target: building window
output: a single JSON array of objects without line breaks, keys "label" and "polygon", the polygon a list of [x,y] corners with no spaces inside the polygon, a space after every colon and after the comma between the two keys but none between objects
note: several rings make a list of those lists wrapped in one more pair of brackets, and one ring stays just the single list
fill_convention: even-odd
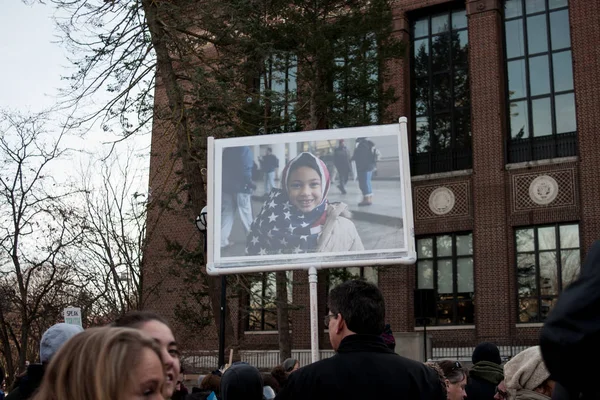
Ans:
[{"label": "building window", "polygon": [[376,39],[374,34],[361,35],[359,40],[352,38],[347,41],[339,40],[334,51],[341,56],[335,57],[335,65],[332,82],[334,98],[328,118],[328,127],[337,128],[372,125],[379,122],[380,104],[385,101],[385,96],[381,91],[379,67],[380,63]]},{"label": "building window", "polygon": [[276,280],[275,273],[262,273],[250,278],[249,306],[246,330],[251,331],[277,330],[277,317],[276,294]]},{"label": "building window", "polygon": [[522,323],[543,322],[556,302],[560,292],[579,276],[581,260],[580,255],[579,224],[558,224],[556,225],[529,227],[515,230],[518,297],[518,321]]},{"label": "building window", "polygon": [[[474,323],[474,312],[473,299],[474,295],[473,262],[473,240],[472,233],[459,233],[424,237],[418,238],[417,243],[418,260],[417,265],[417,289],[434,289],[436,297],[436,317],[428,319],[428,325],[457,325]],[[421,326],[423,321],[418,319],[416,324]]]},{"label": "building window", "polygon": [[568,2],[567,0],[504,0],[506,66],[510,137],[508,148],[508,163],[577,155],[575,100],[574,92]]},{"label": "building window", "polygon": [[300,130],[296,116],[297,82],[297,61],[295,56],[287,54],[270,57],[265,63],[265,67],[260,77],[260,90],[262,94],[260,103],[262,107],[261,114],[264,118],[263,122],[260,127],[259,133],[277,133],[297,131]]},{"label": "building window", "polygon": [[468,34],[466,13],[464,8],[431,15],[414,20],[412,27],[412,107],[414,120],[412,128],[412,175],[433,173],[472,168],[470,98],[468,74]]}]

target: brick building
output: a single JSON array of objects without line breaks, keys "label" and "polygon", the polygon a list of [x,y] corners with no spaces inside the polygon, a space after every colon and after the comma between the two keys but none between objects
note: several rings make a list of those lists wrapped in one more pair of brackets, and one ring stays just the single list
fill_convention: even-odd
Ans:
[{"label": "brick building", "polygon": [[[469,347],[485,339],[506,345],[536,343],[539,329],[563,287],[577,275],[581,261],[592,242],[600,237],[600,191],[597,175],[600,165],[600,141],[595,139],[594,126],[600,126],[600,97],[595,92],[600,86],[600,7],[595,0],[396,0],[394,29],[409,46],[406,57],[398,62],[391,83],[401,95],[394,113],[409,116],[415,229],[419,259],[416,265],[379,269],[378,284],[386,297],[388,321],[395,332],[413,332],[422,330],[413,313],[414,289],[434,289],[437,311],[427,327],[435,347]],[[144,275],[146,288],[161,280],[160,294],[151,293],[147,306],[170,316],[172,309],[165,304],[177,301],[178,281],[161,273],[167,263],[163,244],[156,240],[147,252],[150,265]],[[294,349],[310,349],[310,337],[307,274],[295,272],[293,290],[292,335]],[[250,329],[233,304],[234,332],[241,349],[277,349],[277,331]],[[185,211],[173,212],[157,228],[157,236],[175,238],[181,241],[201,240]],[[153,135],[151,170],[153,191],[174,174],[167,167],[169,135]],[[216,332],[209,330],[200,338],[178,338],[192,348],[216,350]],[[321,278],[320,311],[325,314],[326,283]],[[322,334],[321,347],[328,348],[327,333]]]}]

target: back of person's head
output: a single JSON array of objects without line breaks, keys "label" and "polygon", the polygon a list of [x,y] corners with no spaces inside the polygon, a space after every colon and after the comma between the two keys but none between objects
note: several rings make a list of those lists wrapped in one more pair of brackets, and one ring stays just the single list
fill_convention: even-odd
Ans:
[{"label": "back of person's head", "polygon": [[361,280],[351,280],[342,283],[331,290],[329,294],[329,309],[333,315],[341,314],[344,319],[349,330],[358,334],[370,334],[379,335],[383,332],[385,324],[385,305],[383,295],[377,286],[368,282]]},{"label": "back of person's head", "polygon": [[498,347],[494,344],[490,342],[483,342],[478,344],[474,350],[472,356],[472,363],[476,364],[483,361],[494,363],[500,365],[502,362],[499,351]]},{"label": "back of person's head", "polygon": [[266,388],[267,386],[272,388],[275,393],[277,393],[280,391],[280,387],[279,383],[271,373],[262,373],[263,383],[263,384]]},{"label": "back of person's head", "polygon": [[433,362],[425,362],[424,364],[435,372],[439,380],[440,387],[442,388],[442,393],[443,391],[444,399],[447,395],[447,387],[445,381],[446,378],[442,370],[438,365],[437,363]]},{"label": "back of person's head", "polygon": [[89,329],[75,336],[60,349],[49,364],[41,386],[34,400],[103,400],[107,399],[116,400],[125,400],[135,381],[132,374],[139,370],[139,366],[144,366],[143,351],[148,348],[157,357],[155,365],[160,369],[159,380],[151,382],[153,386],[148,388],[154,394],[154,398],[161,398],[161,392],[164,381],[164,372],[160,358],[160,350],[153,340],[138,330],[127,328],[118,328],[105,327]]},{"label": "back of person's head", "polygon": [[283,367],[284,366],[278,365],[272,369],[271,374],[277,381],[279,385],[280,389],[286,385],[288,379],[288,375]]},{"label": "back of person's head", "polygon": [[42,364],[46,364],[50,362],[53,357],[64,344],[70,339],[79,333],[83,332],[83,328],[81,326],[77,325],[62,323],[58,323],[46,330],[42,336],[40,343],[40,360]]},{"label": "back of person's head", "polygon": [[468,375],[468,370],[464,367],[458,361],[446,360],[442,360],[437,363],[442,372],[445,377],[450,383],[455,384],[464,380]]},{"label": "back of person's head", "polygon": [[550,373],[544,363],[539,346],[533,346],[519,353],[506,363],[504,367],[505,380],[505,384],[510,395],[515,396],[522,390],[533,391],[542,388],[550,378]]},{"label": "back of person's head", "polygon": [[294,368],[298,362],[298,360],[293,358],[289,358],[285,360],[284,361],[282,364],[283,369],[288,373],[293,371],[295,369]]},{"label": "back of person's head", "polygon": [[220,394],[220,391],[221,377],[218,375],[212,373],[207,375],[206,375],[201,382],[199,386],[200,390],[207,390],[215,392],[216,396]]},{"label": "back of person's head", "polygon": [[110,326],[117,327],[126,327],[133,328],[137,329],[141,327],[144,323],[152,321],[157,321],[169,326],[169,324],[164,318],[157,314],[153,312],[149,311],[131,311],[116,319]]},{"label": "back of person's head", "polygon": [[262,400],[263,396],[263,380],[261,375],[257,368],[246,363],[239,362],[234,364],[226,370],[221,379],[221,400]]}]

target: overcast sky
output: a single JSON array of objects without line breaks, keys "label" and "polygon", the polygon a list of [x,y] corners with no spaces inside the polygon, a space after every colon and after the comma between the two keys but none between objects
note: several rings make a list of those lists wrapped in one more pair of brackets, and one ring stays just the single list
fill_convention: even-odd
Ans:
[{"label": "overcast sky", "polygon": [[52,20],[52,7],[41,5],[29,6],[24,4],[19,0],[9,0],[2,8],[0,15],[0,52],[1,56],[0,73],[2,84],[0,88],[0,107],[21,110],[39,111],[54,104],[57,87],[61,84],[60,79],[61,73],[65,74],[67,65],[66,54],[57,42],[57,33]]},{"label": "overcast sky", "polygon": [[[25,5],[22,0],[4,0],[0,17],[0,108],[23,112],[38,112],[55,105],[57,101],[58,88],[62,86],[61,77],[69,75],[69,64],[66,51],[59,42],[59,32],[52,19],[54,11],[52,5]],[[101,146],[106,150],[109,146],[100,144],[110,140],[105,133],[98,129],[94,129],[86,135],[85,140],[70,137],[67,142],[69,147],[92,149],[102,151]],[[135,148],[149,154],[149,134],[135,139]]]}]

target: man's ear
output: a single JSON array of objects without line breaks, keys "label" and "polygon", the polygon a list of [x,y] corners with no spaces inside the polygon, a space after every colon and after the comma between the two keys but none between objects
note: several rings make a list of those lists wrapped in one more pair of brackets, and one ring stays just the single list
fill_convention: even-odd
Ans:
[{"label": "man's ear", "polygon": [[336,333],[341,333],[339,332],[343,331],[346,326],[346,323],[342,315],[340,314],[338,314],[336,329]]},{"label": "man's ear", "polygon": [[446,388],[449,388],[450,382],[448,379],[445,379]]}]

